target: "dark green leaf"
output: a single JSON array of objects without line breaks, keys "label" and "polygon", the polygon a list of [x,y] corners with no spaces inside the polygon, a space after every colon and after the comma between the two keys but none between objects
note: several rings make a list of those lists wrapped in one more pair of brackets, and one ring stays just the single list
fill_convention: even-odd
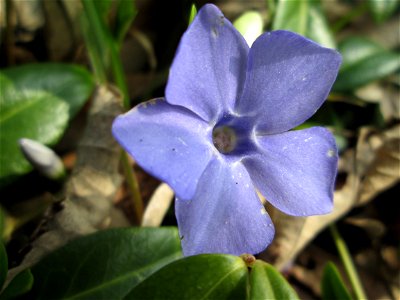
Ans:
[{"label": "dark green leaf", "polygon": [[228,255],[210,254],[187,257],[168,265],[151,276],[144,281],[135,288],[127,295],[126,299],[216,299],[220,300],[229,299],[246,299],[247,267],[243,260],[239,257]]},{"label": "dark green leaf", "polygon": [[137,13],[137,11],[133,0],[129,1],[125,0],[119,0],[118,3],[116,20],[114,28],[114,36],[116,40],[119,46],[122,42],[133,20]]},{"label": "dark green leaf", "polygon": [[271,265],[259,260],[257,260],[254,264],[251,270],[250,275],[250,299],[256,300],[261,299],[299,299],[297,294],[281,274]]},{"label": "dark green leaf", "polygon": [[6,279],[7,274],[8,270],[8,262],[7,253],[4,245],[2,241],[0,241],[0,292]]},{"label": "dark green leaf", "polygon": [[0,96],[0,142],[1,146],[0,167],[0,185],[3,185],[16,176],[23,174],[31,170],[31,166],[25,159],[19,149],[18,142],[19,138],[29,138],[47,145],[51,145],[57,142],[63,133],[68,121],[68,105],[52,94],[42,91],[24,90],[20,87],[14,89],[13,85],[6,85],[4,91]]},{"label": "dark green leaf", "polygon": [[4,239],[5,225],[5,213],[2,207],[0,205],[0,241],[1,243]]},{"label": "dark green leaf", "polygon": [[42,63],[40,64],[34,64],[24,65],[3,70],[3,74],[10,80],[18,91],[23,92],[26,90],[39,91],[44,91],[54,95],[69,105],[70,118],[74,116],[88,99],[93,89],[94,83],[91,74],[85,69],[77,65],[50,63]]},{"label": "dark green leaf", "polygon": [[64,247],[52,253],[37,264],[32,270],[35,279],[32,298],[37,299],[121,299],[136,285],[148,276],[165,265],[181,257],[180,243],[177,228],[135,228],[115,229],[99,232],[73,241]]},{"label": "dark green leaf", "polygon": [[350,300],[352,299],[336,267],[332,262],[328,262],[324,269],[321,283],[322,295],[322,299],[327,300],[335,299],[346,300]]},{"label": "dark green leaf", "polygon": [[396,10],[399,6],[400,2],[399,0],[368,0],[368,7],[375,21],[375,22],[380,23],[388,19]]},{"label": "dark green leaf", "polygon": [[30,270],[26,269],[15,276],[5,289],[0,295],[0,300],[4,300],[13,299],[26,293],[30,291],[32,287],[34,280],[33,276]]},{"label": "dark green leaf", "polygon": [[337,79],[333,88],[336,91],[345,91],[354,89],[370,82],[384,77],[393,73],[400,68],[400,62],[399,55],[396,53],[388,51],[376,44],[364,38],[352,38],[345,41],[338,47],[343,57],[343,63]]}]

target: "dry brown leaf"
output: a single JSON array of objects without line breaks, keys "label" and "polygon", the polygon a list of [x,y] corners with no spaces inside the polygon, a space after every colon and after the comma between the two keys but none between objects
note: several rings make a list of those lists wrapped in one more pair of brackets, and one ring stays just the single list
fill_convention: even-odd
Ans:
[{"label": "dry brown leaf", "polygon": [[374,82],[358,89],[355,93],[358,97],[365,101],[379,104],[381,112],[385,121],[389,121],[395,119],[400,119],[400,92],[399,88],[389,84],[383,84],[379,82]]},{"label": "dry brown leaf", "polygon": [[358,216],[360,217],[347,217],[345,220],[346,223],[358,227],[362,229],[373,239],[378,238],[383,236],[386,231],[386,227],[385,226],[381,221],[374,219],[366,217],[362,217]]},{"label": "dry brown leaf", "polygon": [[[400,181],[400,126],[395,126],[395,127],[385,132],[381,135],[379,135],[380,142],[375,149],[374,147],[374,156],[365,173],[361,182],[358,204],[363,204],[369,201],[381,192],[393,186]],[[371,140],[374,136],[370,138]]]}]

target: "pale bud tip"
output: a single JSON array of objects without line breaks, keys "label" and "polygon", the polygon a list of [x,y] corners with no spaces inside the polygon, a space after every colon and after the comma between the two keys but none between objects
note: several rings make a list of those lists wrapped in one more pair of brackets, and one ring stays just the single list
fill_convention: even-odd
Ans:
[{"label": "pale bud tip", "polygon": [[26,159],[30,162],[32,166],[45,176],[49,178],[54,180],[58,180],[64,177],[65,173],[65,169],[63,164],[60,158],[53,150],[37,141],[25,138],[21,138],[19,141],[20,148],[22,152]]}]

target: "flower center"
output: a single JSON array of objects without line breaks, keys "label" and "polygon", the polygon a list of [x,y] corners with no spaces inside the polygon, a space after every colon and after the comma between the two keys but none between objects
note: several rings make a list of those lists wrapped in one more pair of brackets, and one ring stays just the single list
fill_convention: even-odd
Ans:
[{"label": "flower center", "polygon": [[218,127],[214,128],[212,135],[213,139],[213,143],[214,145],[220,153],[227,153],[232,152],[235,148],[237,144],[237,137],[235,131],[231,128],[227,126],[220,126],[222,127]]}]

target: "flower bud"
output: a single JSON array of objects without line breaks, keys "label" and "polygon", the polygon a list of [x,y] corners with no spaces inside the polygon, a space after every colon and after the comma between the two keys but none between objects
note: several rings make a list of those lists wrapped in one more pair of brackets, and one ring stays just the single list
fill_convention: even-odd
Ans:
[{"label": "flower bud", "polygon": [[26,159],[30,162],[32,166],[45,176],[51,179],[56,180],[62,179],[65,175],[65,169],[63,164],[60,158],[53,150],[46,146],[34,140],[23,138],[19,140],[19,144],[22,152]]}]

